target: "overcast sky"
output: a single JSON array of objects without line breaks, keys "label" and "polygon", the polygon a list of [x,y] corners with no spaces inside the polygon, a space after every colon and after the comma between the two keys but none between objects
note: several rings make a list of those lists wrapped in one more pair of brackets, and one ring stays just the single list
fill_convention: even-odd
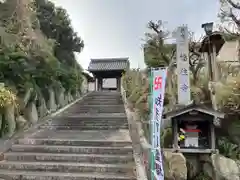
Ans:
[{"label": "overcast sky", "polygon": [[170,29],[174,29],[181,24],[187,24],[192,31],[196,32],[199,37],[203,32],[200,25],[203,23],[217,20],[217,15],[219,8],[218,0],[51,0],[58,6],[64,7],[69,13],[74,28],[85,42],[85,49],[77,57],[78,61],[86,69],[91,58],[118,57],[129,57],[131,63],[131,67],[144,66],[141,45],[143,43],[142,39],[146,30],[146,25],[149,20],[162,20],[167,22],[166,27]]}]

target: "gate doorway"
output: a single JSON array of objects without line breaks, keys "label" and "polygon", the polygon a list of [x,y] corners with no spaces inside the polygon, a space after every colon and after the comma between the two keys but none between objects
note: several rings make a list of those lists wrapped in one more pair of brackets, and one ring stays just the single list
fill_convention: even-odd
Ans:
[{"label": "gate doorway", "polygon": [[102,90],[117,90],[117,79],[115,78],[104,78],[103,81],[103,85]]}]

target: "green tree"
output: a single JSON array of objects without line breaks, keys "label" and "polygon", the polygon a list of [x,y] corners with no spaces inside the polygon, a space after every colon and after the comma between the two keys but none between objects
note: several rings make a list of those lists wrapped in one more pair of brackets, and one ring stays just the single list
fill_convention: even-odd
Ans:
[{"label": "green tree", "polygon": [[173,58],[174,58],[175,53],[175,49],[174,44],[166,44],[166,39],[168,39],[170,34],[169,32],[165,31],[164,30],[163,23],[161,20],[156,22],[150,21],[148,24],[148,28],[150,32],[145,34],[146,40],[144,46],[143,44],[144,48],[145,62],[148,67],[153,67],[168,66]]},{"label": "green tree", "polygon": [[[143,46],[144,48],[145,62],[148,67],[156,67],[167,66],[171,68],[172,71],[176,66],[176,44],[172,43],[166,43],[167,40],[171,38],[170,34],[173,34],[166,30],[164,30],[163,21],[160,20],[155,23],[156,22],[150,21],[148,24],[148,28],[150,32],[145,34],[146,37],[145,42]],[[192,82],[197,82],[197,76],[201,69],[203,68],[204,64],[202,57],[201,59],[201,55],[198,51],[200,44],[199,42],[194,40],[194,34],[191,32],[189,32],[189,58],[190,70],[192,74],[194,81]]]},{"label": "green tree", "polygon": [[83,41],[72,28],[70,19],[65,9],[64,9],[60,7],[55,7],[55,5],[49,1],[36,0],[37,14],[40,23],[40,27],[42,31],[46,36],[47,37],[55,40],[54,53],[57,58],[62,62],[67,65],[74,66],[76,61],[75,59],[74,52],[81,52],[84,46],[84,42]]},{"label": "green tree", "polygon": [[[21,0],[8,0],[0,5],[0,82],[4,82],[6,87],[1,89],[0,112],[4,106],[4,103],[16,101],[21,107],[17,106],[20,111],[25,109],[29,102],[35,102],[37,107],[49,99],[49,89],[58,90],[63,87],[70,93],[74,94],[81,89],[82,79],[81,75],[82,69],[75,59],[74,52],[80,52],[84,46],[83,42],[74,31],[67,13],[63,8],[56,8],[51,2],[43,0],[35,0],[31,1]],[[13,133],[16,127],[16,121],[3,120],[2,126],[0,123],[0,136],[8,132]],[[17,95],[17,98],[11,98]]]}]

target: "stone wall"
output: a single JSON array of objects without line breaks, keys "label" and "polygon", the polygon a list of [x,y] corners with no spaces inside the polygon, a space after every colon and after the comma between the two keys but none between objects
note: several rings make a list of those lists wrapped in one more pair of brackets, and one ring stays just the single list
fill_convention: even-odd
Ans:
[{"label": "stone wall", "polygon": [[95,81],[93,82],[89,82],[88,85],[88,91],[95,91]]},{"label": "stone wall", "polygon": [[[23,130],[28,128],[36,124],[41,121],[44,117],[55,112],[59,109],[69,104],[75,100],[81,97],[81,92],[77,92],[77,93],[73,95],[68,92],[65,92],[64,88],[57,90],[50,88],[49,87],[48,92],[48,99],[42,98],[44,97],[38,98],[32,98],[32,94],[31,90],[27,91],[24,98],[22,98],[22,102],[19,107],[13,106],[15,105],[10,105],[6,107],[5,108],[2,115],[0,115],[1,123],[3,122],[7,123],[7,132],[8,133],[4,134],[3,138],[9,138],[15,134],[15,132]],[[84,88],[83,87],[83,92],[85,93],[88,91]],[[19,114],[19,110],[20,108],[20,112]],[[4,120],[3,119],[4,116]]]},{"label": "stone wall", "polygon": [[86,77],[84,76],[83,75],[83,79],[81,92],[84,94],[88,91],[88,81]]},{"label": "stone wall", "polygon": [[233,40],[235,41],[229,41],[225,42],[219,53],[217,57],[217,61],[220,62],[230,62],[232,66],[233,65],[239,65],[239,41],[237,40]]}]

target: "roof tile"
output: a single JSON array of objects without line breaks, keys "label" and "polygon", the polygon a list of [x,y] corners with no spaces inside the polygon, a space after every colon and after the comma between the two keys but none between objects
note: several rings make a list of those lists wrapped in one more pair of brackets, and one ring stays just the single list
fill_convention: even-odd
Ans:
[{"label": "roof tile", "polygon": [[128,68],[129,66],[129,62],[128,58],[110,58],[106,59],[91,59],[91,61],[88,68],[88,71],[106,71],[119,70],[123,70]]}]

